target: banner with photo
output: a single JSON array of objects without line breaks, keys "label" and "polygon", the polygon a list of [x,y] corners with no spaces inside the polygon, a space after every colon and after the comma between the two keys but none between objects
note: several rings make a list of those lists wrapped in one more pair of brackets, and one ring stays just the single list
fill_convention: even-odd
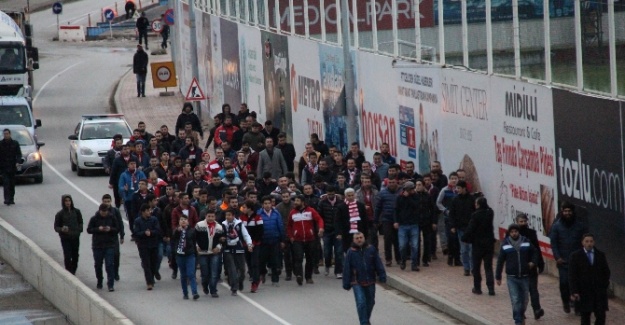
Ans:
[{"label": "banner with photo", "polygon": [[625,245],[624,199],[623,186],[623,134],[624,130],[621,104],[617,101],[579,94],[563,90],[553,89],[556,155],[557,189],[559,202],[568,201],[575,205],[577,217],[583,222],[587,223],[591,232],[595,235],[595,241],[597,248],[605,252],[612,272],[611,280],[621,285],[625,285],[625,255],[622,250]]},{"label": "banner with photo", "polygon": [[293,120],[297,125],[298,129],[293,134],[293,143],[298,154],[303,153],[311,134],[316,133],[319,137],[321,141],[325,141],[326,127],[323,112],[322,84],[319,66],[319,44],[316,42],[312,42],[297,38],[289,38],[288,44],[289,50],[291,102]]},{"label": "banner with photo", "polygon": [[225,102],[222,66],[223,65],[222,58],[221,25],[221,19],[215,16],[205,15],[210,17],[210,23],[204,25],[205,36],[204,36],[205,40],[202,41],[207,47],[205,54],[208,74],[209,79],[207,92],[210,96],[209,100],[210,104],[210,116],[213,117],[222,112],[221,105]]},{"label": "banner with photo", "polygon": [[395,69],[396,91],[398,103],[401,148],[400,155],[402,166],[408,161],[413,161],[415,165],[415,171],[422,175],[428,173],[432,162],[440,160],[439,134],[441,130],[441,69],[430,67],[417,67],[413,68],[401,68]]},{"label": "banner with photo", "polygon": [[179,63],[176,69],[178,76],[180,89],[184,97],[192,81],[192,75],[191,52],[190,39],[188,35],[190,35],[189,10],[188,4],[180,2],[178,2],[178,10],[174,9],[175,19],[177,28],[176,28],[179,39],[179,47],[177,53],[179,56]]},{"label": "banner with photo", "polygon": [[522,213],[528,216],[529,226],[537,231],[542,253],[548,257],[552,257],[548,234],[556,214],[556,204],[555,145],[553,129],[554,120],[551,88],[500,77],[491,77],[491,108],[490,121],[492,133],[491,145],[495,150],[494,160],[497,165],[491,174],[497,179],[498,186],[493,187],[497,205],[505,207],[495,213],[495,226],[501,240],[504,236],[509,225],[514,222],[517,215]]},{"label": "banner with photo", "polygon": [[224,99],[223,104],[228,103],[231,108],[231,112],[236,114],[239,111],[241,102],[241,89],[240,68],[239,47],[239,43],[235,41],[238,37],[238,24],[234,22],[224,19],[220,20],[221,43],[222,69],[223,87]]},{"label": "banner with photo", "polygon": [[263,56],[263,45],[261,39],[261,33],[259,29],[243,25],[240,25],[238,31],[239,51],[241,78],[241,98],[242,102],[247,103],[249,110],[257,113],[257,121],[263,125],[266,120],[265,97],[263,66],[262,58]]},{"label": "banner with photo", "polygon": [[[337,149],[345,153],[349,150],[347,118],[348,114],[345,96],[347,90],[354,94],[354,117],[358,114],[355,101],[357,97],[356,92],[358,88],[357,81],[357,58],[354,51],[351,52],[352,69],[353,73],[351,77],[354,82],[354,89],[345,89],[344,79],[345,71],[345,62],[342,48],[328,45],[319,44],[319,64],[321,88],[321,99],[323,114],[323,122],[325,125],[325,133],[324,138],[327,145],[335,145]],[[356,137],[358,137],[359,132],[357,123],[354,127]]]},{"label": "banner with photo", "polygon": [[208,100],[200,101],[200,106],[202,118],[208,121],[211,117],[210,113],[209,102],[213,92],[210,66],[211,50],[210,42],[211,38],[210,21],[212,17],[208,14],[196,9],[196,28],[197,46],[198,68],[198,82]]},{"label": "banner with photo", "polygon": [[447,174],[458,169],[463,169],[466,173],[466,179],[472,192],[483,192],[489,201],[496,214],[501,214],[504,207],[493,189],[504,185],[502,176],[497,182],[492,176],[497,167],[492,158],[496,154],[492,142],[492,119],[489,100],[491,94],[489,77],[482,74],[458,70],[442,69],[441,80],[440,115],[441,119],[440,142],[439,148],[444,149],[439,155],[443,170]]},{"label": "banner with photo", "polygon": [[294,121],[291,110],[291,90],[289,56],[289,44],[286,36],[274,34],[265,31],[261,31],[262,57],[263,65],[265,109],[266,119],[272,121],[274,127],[278,128],[287,134],[287,138],[289,142],[293,141],[294,134],[292,121]]},{"label": "banner with photo", "polygon": [[392,67],[393,58],[366,52],[358,52],[359,86],[357,97],[360,123],[360,144],[367,160],[372,161],[373,154],[380,151],[381,143],[388,143],[391,155],[395,157],[401,156],[400,149],[399,130],[400,128],[398,110],[394,109],[397,100],[395,83],[391,82],[396,74]]}]

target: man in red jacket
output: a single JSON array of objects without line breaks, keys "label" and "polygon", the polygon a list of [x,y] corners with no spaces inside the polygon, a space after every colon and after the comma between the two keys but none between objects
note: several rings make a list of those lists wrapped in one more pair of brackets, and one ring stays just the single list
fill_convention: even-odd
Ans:
[{"label": "man in red jacket", "polygon": [[173,209],[171,219],[172,230],[178,228],[179,220],[182,215],[186,216],[188,220],[189,228],[195,228],[195,226],[199,221],[199,217],[197,212],[194,207],[190,205],[190,201],[189,194],[185,192],[181,192],[179,195],[179,205]]},{"label": "man in red jacket", "polygon": [[223,124],[216,129],[214,139],[216,145],[221,146],[222,141],[226,141],[230,143],[234,140],[234,134],[239,128],[233,125],[232,117],[226,116]]},{"label": "man in red jacket", "polygon": [[318,233],[319,237],[323,237],[324,229],[324,224],[323,220],[316,210],[306,205],[304,197],[299,195],[294,198],[294,208],[290,213],[287,223],[287,233],[292,244],[293,254],[293,273],[295,274],[298,285],[303,285],[302,266],[304,254],[306,258],[305,275],[306,283],[310,284],[314,283],[312,279],[313,267],[316,262],[314,255],[314,246],[316,238],[314,232],[315,228],[319,228]]}]

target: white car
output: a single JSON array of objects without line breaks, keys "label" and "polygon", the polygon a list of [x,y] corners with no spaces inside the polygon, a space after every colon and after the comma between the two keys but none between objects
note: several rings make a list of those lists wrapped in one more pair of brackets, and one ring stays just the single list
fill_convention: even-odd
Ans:
[{"label": "white car", "polygon": [[70,162],[72,171],[77,171],[79,176],[84,176],[87,170],[103,170],[103,159],[108,151],[112,148],[112,140],[115,134],[121,134],[126,144],[132,134],[131,129],[122,114],[99,114],[93,115],[89,115],[83,115],[81,120],[76,127],[74,133],[67,138],[70,140]]}]

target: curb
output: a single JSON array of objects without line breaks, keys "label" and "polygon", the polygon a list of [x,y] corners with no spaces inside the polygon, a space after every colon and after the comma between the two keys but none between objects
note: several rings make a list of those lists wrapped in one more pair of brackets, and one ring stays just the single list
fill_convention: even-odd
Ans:
[{"label": "curb", "polygon": [[121,96],[120,87],[126,80],[131,73],[133,68],[129,68],[122,76],[117,82],[109,99],[109,104],[111,113],[124,114],[120,100]]},{"label": "curb", "polygon": [[468,310],[456,305],[449,301],[439,296],[415,286],[403,279],[397,276],[391,274],[387,274],[387,285],[408,295],[436,309],[469,325],[493,325],[495,324],[482,317]]}]

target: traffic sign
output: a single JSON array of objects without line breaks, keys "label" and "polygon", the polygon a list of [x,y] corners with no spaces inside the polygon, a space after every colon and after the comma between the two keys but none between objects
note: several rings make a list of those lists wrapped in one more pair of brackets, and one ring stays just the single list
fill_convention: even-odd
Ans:
[{"label": "traffic sign", "polygon": [[151,26],[151,27],[154,32],[160,33],[163,29],[162,23],[161,19],[156,19],[152,21]]},{"label": "traffic sign", "polygon": [[55,2],[52,7],[53,14],[54,14],[58,15],[62,13],[63,7],[61,2]]},{"label": "traffic sign", "polygon": [[186,95],[185,99],[189,101],[198,101],[205,100],[206,98],[198,83],[197,79],[194,77],[190,85]]},{"label": "traffic sign", "polygon": [[104,12],[105,19],[110,22],[111,21],[115,18],[115,11],[113,9],[109,8],[106,8]]},{"label": "traffic sign", "polygon": [[170,62],[159,62],[151,63],[152,79],[154,88],[160,88],[177,87],[175,68],[173,62],[169,61]]},{"label": "traffic sign", "polygon": [[164,17],[165,15],[165,23],[170,26],[174,25],[174,11],[173,9],[169,9],[165,12]]}]

